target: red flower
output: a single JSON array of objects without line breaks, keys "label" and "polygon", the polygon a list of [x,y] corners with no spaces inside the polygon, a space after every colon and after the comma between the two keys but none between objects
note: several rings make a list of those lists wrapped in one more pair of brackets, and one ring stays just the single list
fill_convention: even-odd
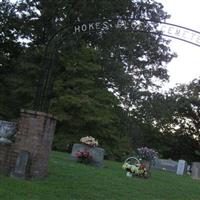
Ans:
[{"label": "red flower", "polygon": [[75,154],[77,158],[86,159],[90,159],[92,157],[90,153],[91,152],[89,152],[86,150],[82,151],[77,151]]},{"label": "red flower", "polygon": [[142,164],[139,166],[139,170],[146,170],[146,168],[144,164]]}]

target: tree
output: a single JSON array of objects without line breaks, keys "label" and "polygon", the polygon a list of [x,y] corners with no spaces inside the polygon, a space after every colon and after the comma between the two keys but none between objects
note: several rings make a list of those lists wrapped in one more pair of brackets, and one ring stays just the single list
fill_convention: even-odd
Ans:
[{"label": "tree", "polygon": [[[179,159],[181,158],[185,159],[189,161],[193,161],[199,159],[200,144],[199,141],[199,112],[200,114],[199,94],[200,90],[199,85],[199,80],[195,79],[189,84],[182,84],[172,89],[166,94],[152,93],[147,96],[144,100],[146,100],[146,103],[140,101],[139,112],[138,110],[139,115],[134,115],[144,124],[151,126],[148,128],[150,136],[145,135],[144,143],[147,138],[155,140],[152,145],[159,146],[160,154],[167,158]],[[150,133],[153,127],[153,133]],[[150,141],[147,142],[150,144]]]},{"label": "tree", "polygon": [[[40,47],[46,45],[50,39],[58,33],[59,37],[54,37],[54,39],[58,39],[64,35],[66,36],[65,40],[60,41],[60,47],[66,46],[66,39],[75,40],[79,39],[77,46],[83,41],[91,48],[99,48],[99,56],[103,70],[103,77],[107,84],[107,88],[112,88],[119,96],[130,101],[129,96],[133,90],[143,90],[155,85],[153,81],[157,78],[164,81],[168,79],[167,71],[165,66],[174,56],[167,45],[168,43],[156,29],[160,21],[164,21],[169,17],[162,9],[162,5],[153,1],[145,1],[141,2],[128,0],[124,1],[111,1],[113,2],[103,1],[100,2],[96,0],[76,2],[72,0],[55,2],[51,0],[45,2],[37,0],[38,1],[22,1],[19,7],[30,13],[28,16],[24,16],[25,27],[30,27],[28,35],[32,41],[31,45]],[[104,21],[112,19],[123,19],[132,24],[133,30],[128,28],[112,28],[106,31],[101,30],[91,34],[83,34],[74,38],[65,32],[65,27],[70,27],[79,22],[89,21],[95,19]],[[157,32],[157,35],[150,32]],[[139,23],[136,19],[140,19]],[[127,102],[123,101],[124,105]]]},{"label": "tree", "polygon": [[[23,104],[27,108],[31,107],[33,95],[39,78],[39,74],[45,74],[51,70],[51,79],[54,79],[53,90],[48,93],[47,97],[52,100],[50,106],[50,110],[62,120],[59,125],[56,137],[64,137],[66,133],[71,136],[66,138],[72,138],[72,134],[76,140],[83,134],[92,133],[92,135],[100,138],[105,146],[110,146],[110,152],[115,155],[119,152],[120,142],[124,136],[129,137],[128,132],[124,133],[126,127],[129,127],[129,120],[122,125],[121,124],[123,117],[130,115],[130,109],[138,106],[143,100],[150,87],[157,87],[153,80],[156,78],[164,81],[168,79],[167,71],[165,66],[174,56],[168,46],[168,41],[164,39],[157,29],[159,22],[164,21],[169,17],[163,10],[162,5],[152,0],[144,1],[118,0],[110,1],[100,1],[94,0],[86,1],[60,0],[62,1],[21,0],[17,6],[17,11],[22,23],[20,37],[29,39],[29,44],[24,49],[24,53],[20,60],[20,64],[18,70],[15,74],[19,78],[19,71],[24,68],[29,72],[25,75],[20,75],[21,83],[20,87],[12,92],[18,96],[19,101],[16,106],[18,108]],[[76,23],[93,20],[95,19],[106,21],[107,19],[113,25],[115,24],[115,19],[122,20],[132,24],[132,28],[127,28],[123,26],[119,28],[113,26],[107,30],[102,29],[93,33],[77,35],[71,34],[69,27],[71,27]],[[126,141],[121,153],[121,155],[130,141]],[[135,113],[140,116],[139,109],[135,109]],[[23,95],[26,99],[20,100]],[[55,62],[51,62],[53,57]],[[56,139],[58,143],[62,141]],[[66,144],[71,141],[65,141]],[[122,114],[126,111],[126,115]],[[115,152],[111,152],[115,148]]]},{"label": "tree", "polygon": [[13,118],[13,113],[15,113],[15,97],[13,93],[12,92],[14,87],[16,87],[15,82],[15,78],[16,66],[17,66],[19,62],[17,60],[19,56],[22,52],[22,45],[19,41],[19,36],[20,28],[21,24],[16,12],[16,8],[14,4],[12,4],[7,0],[2,0],[0,3],[0,20],[1,24],[0,43],[1,48],[0,51],[0,95],[1,93],[0,102],[0,118],[8,119],[9,118]]},{"label": "tree", "polygon": [[57,115],[62,122],[59,124],[55,142],[55,148],[65,150],[67,144],[72,144],[80,140],[80,138],[87,135],[91,135],[99,140],[99,143],[107,149],[107,157],[119,158],[123,153],[127,153],[127,145],[130,141],[126,141],[126,148],[119,145],[119,138],[121,138],[120,131],[118,127],[120,119],[116,111],[120,109],[119,105],[119,101],[105,86],[105,82],[98,78],[100,73],[101,75],[102,70],[101,66],[97,64],[98,62],[98,54],[95,50],[88,48],[83,48],[78,51],[72,52],[68,55],[64,54],[61,57],[60,67],[57,73],[54,86],[54,97],[52,102],[51,111]]},{"label": "tree", "polygon": [[188,85],[184,84],[178,86],[171,91],[171,95],[176,99],[177,107],[176,112],[174,112],[174,118],[175,116],[174,125],[178,125],[179,129],[181,129],[183,133],[191,136],[197,139],[198,141],[200,138],[200,121],[199,123],[200,117],[200,98],[199,100],[200,94],[200,87],[199,85],[200,81],[199,79],[195,79],[189,84]]}]

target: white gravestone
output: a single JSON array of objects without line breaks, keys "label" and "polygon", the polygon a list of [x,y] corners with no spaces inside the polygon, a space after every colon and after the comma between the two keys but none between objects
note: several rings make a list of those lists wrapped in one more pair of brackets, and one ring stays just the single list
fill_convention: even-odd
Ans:
[{"label": "white gravestone", "polygon": [[16,133],[16,128],[17,130],[16,124],[17,123],[5,121],[0,120],[0,144],[8,144],[12,143],[8,138]]},{"label": "white gravestone", "polygon": [[184,160],[179,160],[178,163],[176,174],[179,175],[183,175],[185,171],[186,163],[186,161]]}]

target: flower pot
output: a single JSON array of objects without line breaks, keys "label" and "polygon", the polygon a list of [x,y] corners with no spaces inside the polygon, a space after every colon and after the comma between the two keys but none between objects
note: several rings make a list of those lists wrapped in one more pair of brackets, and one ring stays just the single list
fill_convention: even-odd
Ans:
[{"label": "flower pot", "polygon": [[151,167],[151,162],[147,160],[142,160],[142,164],[144,164],[146,168],[147,171],[150,171]]},{"label": "flower pot", "polygon": [[126,175],[128,177],[132,177],[132,173],[131,172],[127,172]]}]

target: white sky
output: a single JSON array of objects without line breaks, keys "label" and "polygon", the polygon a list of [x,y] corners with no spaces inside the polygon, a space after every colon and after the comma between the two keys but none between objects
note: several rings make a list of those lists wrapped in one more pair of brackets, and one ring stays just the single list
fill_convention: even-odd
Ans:
[{"label": "white sky", "polygon": [[[176,83],[187,83],[200,76],[200,47],[195,46],[178,40],[172,39],[170,46],[172,50],[178,54],[178,57],[173,59],[167,66],[169,72],[170,78],[170,82],[164,85],[164,89],[175,86]],[[200,1],[198,0],[156,0],[164,5],[164,10],[168,12],[172,16],[167,22],[186,27],[196,30],[200,32],[200,11],[199,13],[200,5]]]}]

